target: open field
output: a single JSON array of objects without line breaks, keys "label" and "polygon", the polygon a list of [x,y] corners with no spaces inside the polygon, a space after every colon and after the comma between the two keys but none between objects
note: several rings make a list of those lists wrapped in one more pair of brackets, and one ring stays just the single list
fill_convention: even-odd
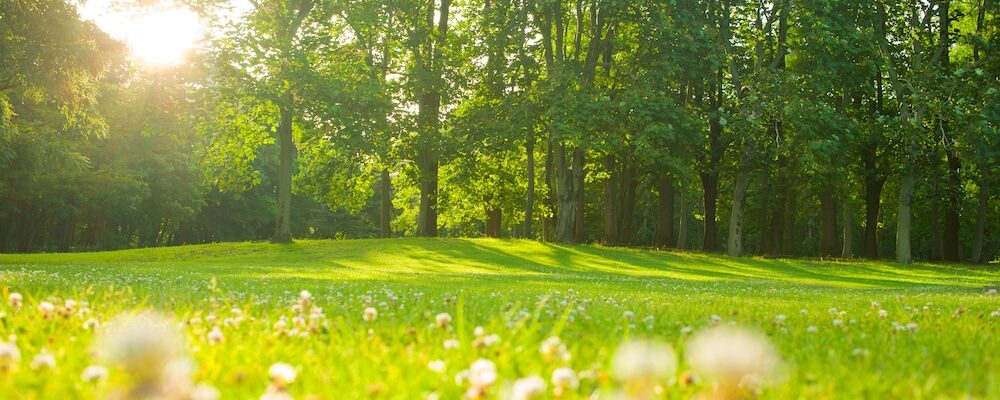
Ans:
[{"label": "open field", "polygon": [[[639,389],[622,376],[621,366],[613,362],[619,344],[641,337],[671,345],[678,356],[676,369],[654,377],[655,397],[678,398],[719,391],[721,379],[692,369],[691,339],[714,327],[735,325],[766,335],[782,361],[753,386],[764,398],[912,398],[1000,398],[1000,297],[995,295],[1000,276],[996,266],[895,265],[890,263],[771,260],[503,240],[398,239],[342,241],[301,241],[291,245],[236,243],[77,254],[0,255],[0,335],[13,338],[19,360],[0,359],[0,393],[5,398],[91,398],[120,393],[135,375],[105,357],[111,344],[95,345],[98,337],[113,335],[116,316],[153,308],[172,319],[188,343],[182,347],[192,362],[191,380],[215,387],[223,398],[258,398],[277,383],[268,374],[272,363],[288,363],[297,373],[281,392],[299,398],[459,398],[475,385],[477,370],[464,374],[480,358],[495,364],[496,380],[482,389],[487,398],[509,398],[517,379],[537,374],[546,381],[545,398],[554,397],[558,385],[549,379],[557,368],[568,367],[579,377],[579,385],[568,385],[561,398],[585,398],[595,393],[605,398]],[[86,383],[81,375],[92,364],[110,368],[106,379]],[[11,292],[23,295],[19,307],[10,301]],[[566,349],[544,343],[555,336]],[[451,320],[440,324],[440,313],[447,313]]]}]

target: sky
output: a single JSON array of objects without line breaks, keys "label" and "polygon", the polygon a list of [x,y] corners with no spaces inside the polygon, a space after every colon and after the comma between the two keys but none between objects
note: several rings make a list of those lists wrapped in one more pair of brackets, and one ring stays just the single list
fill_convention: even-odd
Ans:
[{"label": "sky", "polygon": [[127,10],[115,6],[116,0],[87,0],[78,8],[81,16],[96,23],[98,27],[113,37],[126,43],[129,48],[132,58],[141,63],[153,67],[174,65],[182,62],[187,54],[195,47],[206,32],[207,24],[193,11],[170,1],[164,1],[159,6],[138,10]]}]

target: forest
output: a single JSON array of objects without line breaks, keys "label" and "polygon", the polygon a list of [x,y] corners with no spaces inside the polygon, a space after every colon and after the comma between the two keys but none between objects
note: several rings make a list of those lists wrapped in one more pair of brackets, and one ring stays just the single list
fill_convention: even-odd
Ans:
[{"label": "forest", "polygon": [[[1000,254],[1000,2],[992,0],[632,0],[248,0],[240,6],[217,0],[181,1],[207,23],[205,38],[176,65],[150,67],[129,58],[128,46],[80,15],[77,2],[62,0],[2,0],[0,14],[0,252],[85,251],[246,240],[289,242],[294,238],[459,237],[513,237],[555,242],[686,249],[744,255],[990,262]],[[118,1],[120,7],[157,7],[156,0]]]}]

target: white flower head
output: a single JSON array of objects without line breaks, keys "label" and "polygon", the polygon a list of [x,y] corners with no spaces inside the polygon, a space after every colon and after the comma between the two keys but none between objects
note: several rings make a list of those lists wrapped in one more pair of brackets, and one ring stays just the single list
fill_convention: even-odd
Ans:
[{"label": "white flower head", "polygon": [[579,385],[579,378],[573,369],[565,367],[555,369],[552,373],[551,382],[557,389],[566,390],[566,389],[575,390]]},{"label": "white flower head", "polygon": [[479,359],[470,366],[468,379],[471,385],[475,387],[482,388],[490,386],[497,380],[497,374],[495,365],[492,361],[485,359]]},{"label": "white flower head", "polygon": [[676,353],[670,345],[665,343],[646,340],[633,340],[624,343],[619,346],[612,361],[612,369],[616,378],[624,382],[659,382],[674,375],[677,367]]},{"label": "white flower head", "polygon": [[374,321],[377,319],[378,315],[378,310],[373,307],[368,307],[364,309],[363,314],[363,320],[369,322]]},{"label": "white flower head", "polygon": [[536,375],[533,375],[528,377],[522,378],[515,381],[511,390],[511,400],[527,400],[539,398],[545,394],[546,390],[546,382],[540,377]]},{"label": "white flower head", "polygon": [[44,351],[34,357],[31,363],[31,369],[35,370],[39,370],[46,369],[50,370],[55,368],[56,364],[55,358],[50,354]]},{"label": "white flower head", "polygon": [[737,385],[746,382],[745,378],[751,376],[754,381],[776,379],[781,358],[766,336],[735,327],[719,327],[704,331],[695,336],[688,344],[686,354],[690,366],[701,375],[715,378],[728,385]]},{"label": "white flower head", "polygon": [[12,342],[0,342],[0,374],[14,370],[20,362],[21,358],[21,354],[16,344]]},{"label": "white flower head", "polygon": [[176,360],[185,358],[183,336],[168,318],[150,312],[136,315],[119,317],[108,324],[107,329],[103,331],[97,341],[99,355],[109,363],[120,367],[135,378],[140,380],[161,379],[166,372],[166,366]]},{"label": "white flower head", "polygon": [[441,360],[433,360],[428,363],[428,368],[433,371],[439,373],[444,373],[446,370],[446,365],[445,361]]},{"label": "white flower head", "polygon": [[85,368],[81,375],[81,380],[85,382],[95,382],[103,380],[107,378],[108,374],[108,370],[106,367],[98,365],[92,365]]},{"label": "white flower head", "polygon": [[214,344],[213,345],[222,343],[225,340],[225,336],[221,329],[217,326],[216,326],[207,334],[207,338],[210,344]]},{"label": "white flower head", "polygon": [[452,319],[451,315],[447,313],[440,313],[435,316],[436,325],[439,327],[444,328],[448,326]]},{"label": "white flower head", "polygon": [[23,304],[23,297],[20,293],[15,292],[8,294],[8,299],[10,306],[14,308],[20,308]]},{"label": "white flower head", "polygon": [[294,382],[297,374],[295,368],[288,364],[280,362],[271,365],[269,369],[269,377],[273,382],[283,386]]}]

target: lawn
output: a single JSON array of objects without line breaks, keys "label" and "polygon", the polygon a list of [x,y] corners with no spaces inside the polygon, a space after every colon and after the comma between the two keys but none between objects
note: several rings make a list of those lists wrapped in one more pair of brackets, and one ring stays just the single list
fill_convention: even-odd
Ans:
[{"label": "lawn", "polygon": [[[204,385],[188,394],[210,398],[213,386],[226,400],[288,395],[298,399],[393,398],[512,398],[538,390],[539,398],[640,397],[687,398],[694,396],[828,399],[891,398],[1000,398],[1000,296],[995,295],[1000,278],[997,266],[898,265],[886,262],[779,260],[587,246],[564,246],[517,240],[455,239],[395,239],[391,240],[300,241],[295,244],[233,243],[95,253],[0,255],[0,342],[0,398],[76,398],[133,397],[179,382]],[[749,358],[742,381],[735,384],[716,364]],[[170,335],[180,335],[184,342],[176,350],[149,353],[149,347],[171,348]],[[184,368],[174,368],[169,360],[189,360]],[[165,326],[156,325],[159,317],[171,321]]]}]

